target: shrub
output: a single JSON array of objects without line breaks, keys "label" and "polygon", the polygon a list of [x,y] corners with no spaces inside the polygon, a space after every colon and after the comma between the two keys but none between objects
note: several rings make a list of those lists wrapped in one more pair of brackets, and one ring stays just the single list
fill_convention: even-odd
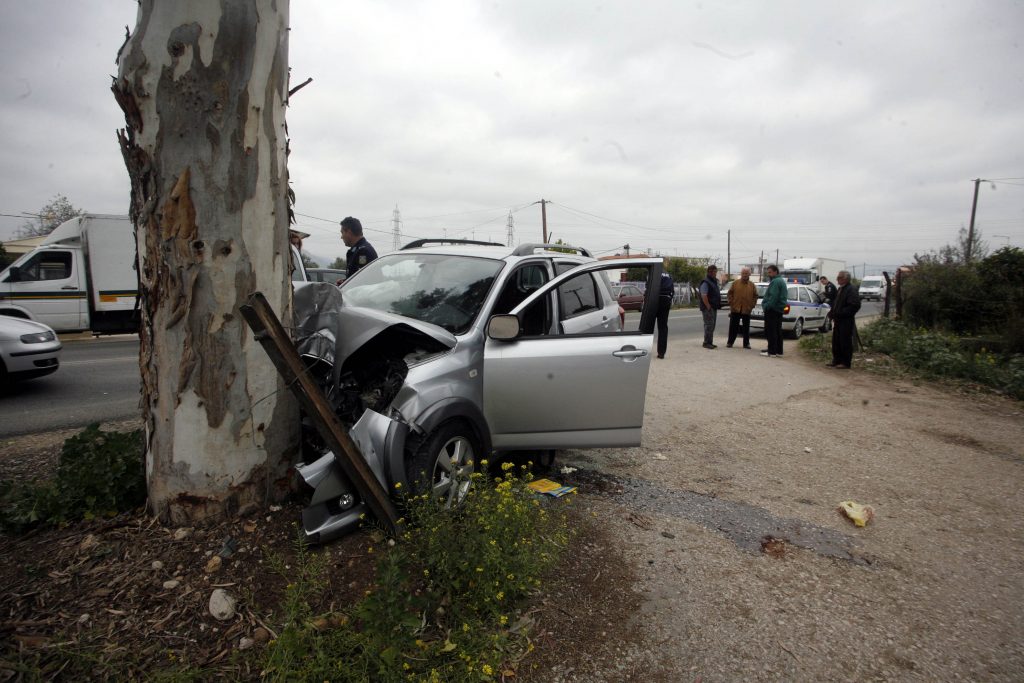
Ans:
[{"label": "shrub", "polygon": [[[453,510],[426,495],[407,500],[406,521],[396,544],[381,554],[374,588],[346,614],[308,619],[308,599],[317,593],[319,584],[312,576],[322,569],[292,571],[288,590],[288,617],[280,638],[267,648],[263,665],[264,676],[272,680],[392,681],[407,680],[446,681],[499,680],[510,664],[530,647],[517,621],[517,603],[540,586],[543,574],[553,566],[569,538],[565,515],[559,508],[545,506],[527,486],[529,476],[515,477],[507,463],[504,475],[493,485],[479,474],[463,505]],[[310,554],[301,561],[310,566]]]},{"label": "shrub", "polygon": [[96,423],[66,441],[63,445],[55,477],[49,481],[15,485],[8,482],[0,483],[0,527],[8,531],[21,532],[39,525],[57,525],[80,519],[114,515],[137,507],[145,502],[146,494],[142,432],[138,430],[131,432],[101,431]]}]

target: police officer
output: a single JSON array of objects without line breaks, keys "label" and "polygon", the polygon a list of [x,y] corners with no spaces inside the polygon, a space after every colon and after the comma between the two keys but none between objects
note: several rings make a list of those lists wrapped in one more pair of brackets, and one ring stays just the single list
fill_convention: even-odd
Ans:
[{"label": "police officer", "polygon": [[674,295],[674,284],[673,280],[669,274],[663,271],[661,275],[661,280],[659,288],[659,293],[657,315],[657,327],[658,331],[657,346],[657,357],[660,359],[664,358],[667,349],[668,321]]},{"label": "police officer", "polygon": [[377,258],[377,253],[363,235],[363,229],[360,221],[353,217],[346,217],[341,222],[341,236],[344,243],[349,248],[346,255],[347,277],[352,277],[359,269]]}]

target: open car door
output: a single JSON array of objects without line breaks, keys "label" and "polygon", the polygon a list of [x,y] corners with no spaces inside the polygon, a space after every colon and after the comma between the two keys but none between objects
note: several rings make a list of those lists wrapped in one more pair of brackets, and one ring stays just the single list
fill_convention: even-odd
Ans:
[{"label": "open car door", "polygon": [[[488,321],[483,370],[484,411],[490,427],[495,450],[551,449],[636,446],[640,444],[647,382],[651,360],[662,260],[653,259],[622,259],[586,263],[566,271],[544,285],[506,315],[495,315]],[[596,299],[610,297],[606,272],[641,268],[647,270],[647,287],[638,329],[621,330],[618,318],[608,320],[608,302],[601,300],[585,311],[573,303],[593,285]]]}]

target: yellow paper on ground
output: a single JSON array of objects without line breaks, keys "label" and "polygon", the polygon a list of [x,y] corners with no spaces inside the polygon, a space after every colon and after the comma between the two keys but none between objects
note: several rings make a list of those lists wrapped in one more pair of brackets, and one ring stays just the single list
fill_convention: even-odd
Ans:
[{"label": "yellow paper on ground", "polygon": [[576,490],[575,486],[564,486],[554,481],[547,479],[539,479],[529,483],[527,487],[539,493],[549,495],[553,497],[560,497]]},{"label": "yellow paper on ground", "polygon": [[844,501],[839,504],[838,510],[851,520],[858,527],[864,527],[874,517],[874,512],[872,506],[859,504],[853,501]]}]

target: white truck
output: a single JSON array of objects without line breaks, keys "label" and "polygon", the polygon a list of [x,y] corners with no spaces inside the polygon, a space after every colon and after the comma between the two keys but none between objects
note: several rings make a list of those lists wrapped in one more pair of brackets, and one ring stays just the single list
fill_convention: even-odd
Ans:
[{"label": "white truck", "polygon": [[819,280],[821,276],[827,277],[831,283],[835,283],[838,272],[845,269],[845,261],[823,258],[794,258],[784,260],[783,267],[780,273],[786,282],[807,285],[820,290]]},{"label": "white truck", "polygon": [[58,332],[89,331],[108,334],[138,331],[137,276],[134,268],[135,246],[132,224],[127,216],[86,214],[64,222],[50,233],[38,247],[15,261],[0,274],[0,314],[24,318],[44,323]]},{"label": "white truck", "polygon": [[[86,214],[62,223],[34,250],[21,257],[0,273],[0,314],[24,318],[44,323],[58,332],[90,331],[96,334],[134,333],[139,329],[137,274],[135,267],[136,249],[132,223],[127,215]],[[306,282],[308,278],[298,251],[292,245],[291,252],[293,283]]]}]

